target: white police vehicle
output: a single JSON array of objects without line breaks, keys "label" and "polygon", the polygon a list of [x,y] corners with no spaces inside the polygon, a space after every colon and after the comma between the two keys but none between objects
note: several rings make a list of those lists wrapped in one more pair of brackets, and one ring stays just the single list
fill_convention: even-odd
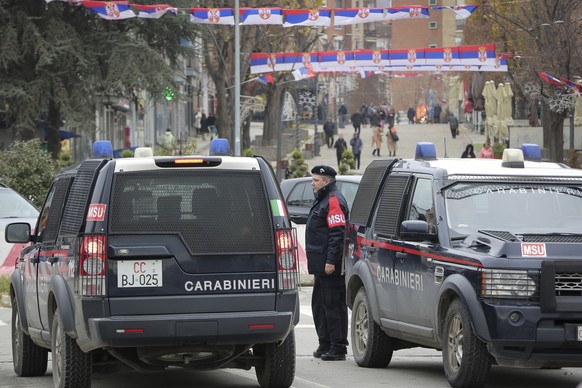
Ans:
[{"label": "white police vehicle", "polygon": [[[51,351],[55,387],[90,387],[92,369],[119,361],[139,371],[155,371],[171,366],[198,369],[253,368],[262,387],[289,387],[294,379],[295,367],[294,328],[299,319],[297,253],[296,234],[289,221],[277,181],[270,165],[261,157],[204,156],[152,157],[148,150],[137,149],[138,159],[110,159],[110,142],[97,142],[93,154],[103,157],[88,160],[56,177],[46,198],[33,235],[29,223],[12,223],[6,229],[7,240],[15,243],[32,242],[22,252],[10,286],[13,309],[12,324],[12,347],[15,372],[20,376],[43,375],[47,368],[47,352]],[[216,154],[224,152],[224,147],[218,147]]]},{"label": "white police vehicle", "polygon": [[358,365],[366,367],[384,367],[389,365],[394,350],[421,346],[442,350],[445,375],[452,387],[479,387],[485,384],[491,364],[526,368],[582,366],[582,171],[559,164],[542,162],[540,147],[525,144],[521,150],[506,149],[502,160],[468,159],[437,159],[434,144],[418,143],[416,160],[376,160],[365,170],[350,215],[344,260],[346,275],[348,305],[352,309],[351,334],[353,354]]}]

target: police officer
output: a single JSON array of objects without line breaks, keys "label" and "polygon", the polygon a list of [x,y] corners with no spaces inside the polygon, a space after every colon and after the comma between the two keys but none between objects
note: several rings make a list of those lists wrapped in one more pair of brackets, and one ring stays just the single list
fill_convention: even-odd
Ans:
[{"label": "police officer", "polygon": [[306,251],[309,273],[314,275],[314,282],[312,298],[312,311],[320,346],[313,353],[314,357],[327,361],[346,360],[347,344],[348,319],[346,301],[345,277],[341,267],[345,224],[348,213],[348,206],[346,200],[336,186],[335,180],[336,172],[331,166],[319,165],[312,168],[312,186],[316,200],[308,216],[306,227]]}]

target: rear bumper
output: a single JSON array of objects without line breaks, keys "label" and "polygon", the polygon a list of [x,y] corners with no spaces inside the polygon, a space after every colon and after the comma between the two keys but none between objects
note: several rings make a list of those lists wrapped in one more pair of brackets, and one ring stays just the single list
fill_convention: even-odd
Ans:
[{"label": "rear bumper", "polygon": [[155,316],[119,316],[107,318],[93,318],[88,320],[88,329],[90,340],[81,346],[85,352],[99,348],[141,347],[158,346],[178,346],[190,344],[222,345],[268,343],[277,342],[284,339],[293,326],[294,316],[293,312],[258,312],[256,313],[226,313],[202,315],[198,314],[187,314]]}]

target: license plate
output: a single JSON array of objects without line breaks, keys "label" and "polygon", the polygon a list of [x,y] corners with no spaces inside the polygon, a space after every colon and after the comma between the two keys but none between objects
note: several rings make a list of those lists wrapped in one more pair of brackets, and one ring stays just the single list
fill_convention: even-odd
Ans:
[{"label": "license plate", "polygon": [[582,341],[582,326],[577,326],[577,339],[578,341]]},{"label": "license plate", "polygon": [[154,287],[162,287],[163,283],[162,260],[124,260],[122,261],[118,261],[118,288]]}]

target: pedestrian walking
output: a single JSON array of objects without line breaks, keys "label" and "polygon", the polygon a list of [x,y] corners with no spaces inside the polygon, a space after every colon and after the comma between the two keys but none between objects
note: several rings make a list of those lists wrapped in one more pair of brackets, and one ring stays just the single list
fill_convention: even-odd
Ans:
[{"label": "pedestrian walking", "polygon": [[164,138],[162,146],[167,151],[172,155],[173,155],[175,144],[175,139],[172,133],[170,128],[167,128],[165,133],[164,134]]},{"label": "pedestrian walking", "polygon": [[193,126],[195,130],[195,135],[200,136],[201,134],[204,138],[204,134],[201,131],[202,110],[203,109],[199,109],[194,118]]},{"label": "pedestrian walking", "polygon": [[389,152],[389,156],[396,156],[397,144],[397,143],[399,139],[396,128],[394,126],[390,126],[392,127],[389,127],[387,133],[386,132],[388,150]]},{"label": "pedestrian walking", "polygon": [[372,143],[374,148],[372,155],[378,156],[382,156],[380,155],[380,151],[382,140],[382,131],[380,126],[379,123],[374,123]]},{"label": "pedestrian walking", "polygon": [[438,103],[434,106],[433,111],[433,115],[434,123],[440,123],[440,117],[442,110],[441,106]]},{"label": "pedestrian walking", "polygon": [[200,124],[201,128],[200,130],[202,134],[203,138],[204,141],[205,139],[205,134],[209,132],[208,127],[208,123],[207,119],[208,119],[204,111],[205,110],[202,110],[201,115]]},{"label": "pedestrian walking", "polygon": [[340,128],[344,128],[347,121],[347,116],[348,112],[347,107],[345,104],[341,104],[340,109],[339,107],[338,112],[340,119]]},{"label": "pedestrian walking", "polygon": [[455,115],[452,112],[449,117],[449,123],[451,134],[453,139],[455,139],[458,133],[459,122]]},{"label": "pedestrian walking", "polygon": [[335,141],[334,147],[336,150],[336,154],[338,166],[338,169],[342,158],[343,153],[347,148],[347,144],[343,137],[343,134],[339,134],[338,138],[339,139]]},{"label": "pedestrian walking", "polygon": [[360,166],[361,154],[363,147],[363,143],[358,133],[354,133],[352,138],[350,141],[350,143],[356,164],[356,169],[360,171]]},{"label": "pedestrian walking", "polygon": [[465,149],[461,156],[461,158],[476,158],[476,156],[474,152],[474,147],[472,144],[468,144]]},{"label": "pedestrian walking", "polygon": [[414,124],[415,122],[416,110],[411,106],[410,106],[407,112],[407,116],[408,118],[409,124]]},{"label": "pedestrian walking", "polygon": [[360,112],[354,112],[351,117],[350,119],[354,128],[354,131],[360,134],[361,130],[362,116]]},{"label": "pedestrian walking", "polygon": [[211,135],[211,140],[215,139],[213,138],[218,138],[218,129],[216,125],[216,117],[214,113],[209,113],[208,117],[206,121],[207,127]]},{"label": "pedestrian walking", "polygon": [[324,123],[323,128],[326,138],[326,143],[329,149],[333,148],[334,142],[334,136],[336,132],[336,128],[334,123],[329,119]]},{"label": "pedestrian walking", "polygon": [[337,188],[335,181],[336,172],[331,166],[319,165],[312,168],[312,187],[316,200],[310,211],[306,225],[305,241],[306,245],[305,249],[308,263],[308,272],[314,275],[314,282],[312,296],[312,313],[318,339],[318,348],[313,352],[313,356],[324,361],[341,361],[346,359],[348,340],[348,318],[346,302],[345,276],[341,269],[345,224],[348,217],[348,206],[346,200]]}]

